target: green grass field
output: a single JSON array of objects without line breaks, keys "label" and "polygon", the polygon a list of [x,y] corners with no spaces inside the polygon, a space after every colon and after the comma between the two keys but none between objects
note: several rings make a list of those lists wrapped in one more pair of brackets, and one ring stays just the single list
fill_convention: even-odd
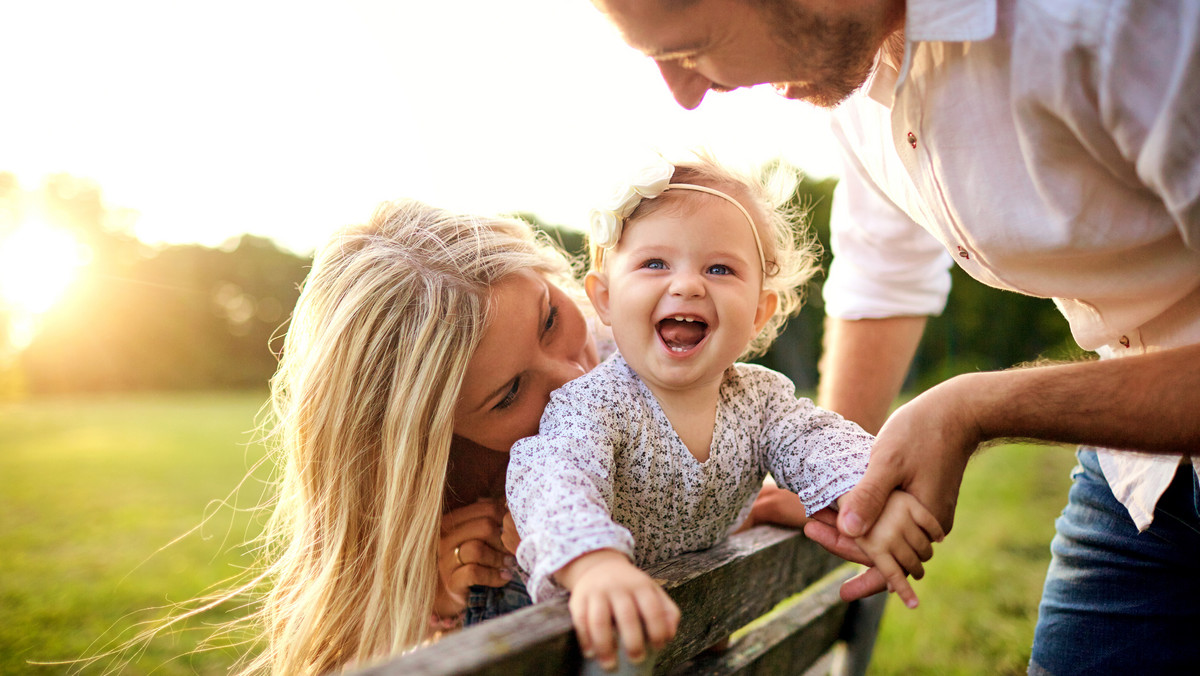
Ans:
[{"label": "green grass field", "polygon": [[[162,394],[83,399],[63,399],[0,405],[0,674],[64,673],[67,665],[37,666],[28,663],[75,659],[130,634],[134,622],[160,616],[142,611],[195,597],[214,584],[237,574],[251,560],[240,544],[254,536],[257,520],[249,513],[219,506],[262,453],[250,433],[265,393]],[[1008,446],[989,450],[971,463],[965,480],[954,531],[927,566],[927,578],[915,584],[922,606],[911,611],[894,601],[884,618],[871,674],[1024,674],[1054,519],[1064,503],[1073,454],[1056,447]],[[224,674],[235,657],[229,652],[190,653],[198,631],[156,640],[121,672],[128,674]],[[245,509],[261,500],[261,483],[256,479],[241,489],[236,504]],[[191,625],[199,628],[235,617],[234,612],[207,614]],[[213,515],[204,527],[164,549],[169,542],[197,526],[206,515]]]}]

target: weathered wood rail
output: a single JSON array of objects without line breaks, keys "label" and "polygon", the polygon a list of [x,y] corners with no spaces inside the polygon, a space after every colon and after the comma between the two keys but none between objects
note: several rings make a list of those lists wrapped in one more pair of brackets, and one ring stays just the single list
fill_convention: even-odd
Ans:
[{"label": "weathered wood rail", "polygon": [[[863,674],[870,658],[884,599],[882,595],[847,605],[838,596],[839,585],[858,570],[826,552],[797,531],[762,525],[734,536],[711,550],[683,555],[647,570],[660,580],[681,609],[682,617],[676,639],[642,665],[621,664],[621,674]],[[564,598],[526,608],[457,632],[434,644],[357,671],[357,676],[418,676],[544,674],[605,674],[595,663],[582,659]],[[723,652],[705,649],[737,632]]]}]

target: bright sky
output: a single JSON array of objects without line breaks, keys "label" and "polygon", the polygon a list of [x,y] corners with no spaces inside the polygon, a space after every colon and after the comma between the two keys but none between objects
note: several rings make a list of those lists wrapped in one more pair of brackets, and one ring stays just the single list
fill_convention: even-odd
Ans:
[{"label": "bright sky", "polygon": [[767,88],[710,96],[698,111],[684,111],[673,101],[652,62],[628,47],[588,0],[423,0],[308,2],[108,0],[6,2],[0,21],[0,63],[5,64],[4,102],[0,109],[0,171],[14,171],[28,189],[48,173],[65,172],[97,181],[110,205],[139,211],[135,234],[147,242],[196,242],[213,245],[244,231],[265,235],[301,253],[313,249],[337,226],[364,221],[379,201],[406,196],[458,210],[486,213],[530,211],[553,223],[578,224],[636,157],[705,145],[729,163],[748,168],[780,155],[818,178],[838,172],[823,113],[806,104],[784,100]]}]

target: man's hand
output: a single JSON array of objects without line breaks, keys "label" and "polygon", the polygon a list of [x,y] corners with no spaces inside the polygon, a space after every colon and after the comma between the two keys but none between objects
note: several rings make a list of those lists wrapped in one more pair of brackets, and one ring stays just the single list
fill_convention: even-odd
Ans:
[{"label": "man's hand", "polygon": [[860,537],[872,528],[892,491],[898,489],[909,492],[936,517],[947,534],[952,528],[956,503],[967,461],[981,439],[977,424],[957,392],[970,384],[963,375],[930,389],[896,411],[883,426],[873,446],[868,467],[862,480],[842,498],[837,524],[840,531],[851,537]]},{"label": "man's hand", "polygon": [[[836,512],[829,508],[818,511],[804,526],[804,534],[830,552],[848,561],[871,566],[871,560],[862,550],[855,539],[842,534],[836,527]],[[841,584],[840,597],[848,602],[860,599],[884,591],[887,587],[886,580],[880,571],[873,566]]]}]

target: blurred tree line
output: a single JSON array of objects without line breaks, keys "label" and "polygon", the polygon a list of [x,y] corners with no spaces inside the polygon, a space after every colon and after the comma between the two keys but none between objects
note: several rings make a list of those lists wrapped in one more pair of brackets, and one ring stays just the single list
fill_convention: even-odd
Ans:
[{"label": "blurred tree line", "polygon": [[[35,210],[44,221],[68,229],[92,250],[91,261],[68,294],[40,319],[39,329],[26,347],[0,364],[0,379],[8,379],[8,389],[37,394],[71,392],[264,387],[275,367],[288,316],[311,261],[258,236],[244,235],[215,248],[192,245],[149,247],[129,234],[135,214],[106,206],[100,188],[92,182],[67,175],[50,176],[36,192],[24,193],[12,175],[0,173],[0,217],[6,222],[19,222],[26,211]],[[953,288],[946,313],[930,321],[909,380],[909,387],[921,389],[957,373],[1006,367],[1042,356],[1061,358],[1077,355],[1065,322],[1050,301],[994,290],[975,282],[955,267]],[[791,375],[801,390],[815,389],[822,332],[823,308],[818,277],[808,290],[806,305],[767,354],[758,361]],[[795,199],[808,210],[810,223],[825,248],[824,263],[828,266],[828,225],[833,179],[802,181]],[[583,254],[583,236],[574,230],[543,223],[534,214],[518,214],[556,239],[568,252]],[[7,322],[0,307],[0,348],[7,342]]]},{"label": "blurred tree line", "polygon": [[91,259],[67,294],[40,319],[32,341],[9,362],[9,380],[18,382],[17,388],[35,394],[69,392],[263,387],[276,367],[272,349],[281,346],[281,328],[295,302],[310,259],[279,248],[268,239],[245,234],[216,248],[193,245],[150,247],[129,234],[133,213],[107,208],[95,183],[65,175],[50,176],[36,192],[23,195],[10,175],[0,174],[0,209],[18,222],[30,211],[47,224],[67,229],[91,250]]}]

